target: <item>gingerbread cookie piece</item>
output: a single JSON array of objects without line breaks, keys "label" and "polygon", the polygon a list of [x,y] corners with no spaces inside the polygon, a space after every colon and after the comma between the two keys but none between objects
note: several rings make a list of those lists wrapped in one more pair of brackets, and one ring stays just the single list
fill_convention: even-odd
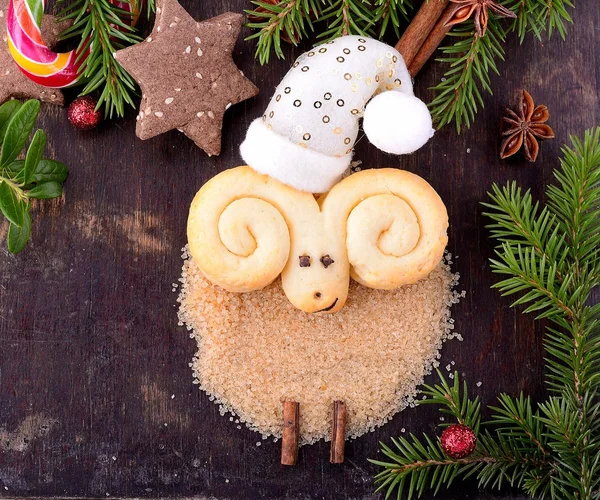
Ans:
[{"label": "gingerbread cookie piece", "polygon": [[[9,0],[0,0],[0,30],[2,37],[0,52],[0,104],[11,98],[26,99],[39,99],[44,102],[60,105],[64,105],[64,96],[60,90],[43,86],[35,83],[22,73],[14,61],[9,51],[7,40],[6,17],[8,10]],[[60,33],[71,23],[67,22],[58,23],[54,16],[44,14],[42,25],[42,36],[48,47],[53,47],[58,43]]]},{"label": "gingerbread cookie piece", "polygon": [[173,129],[179,129],[209,155],[219,155],[221,148],[221,132],[223,115],[230,106],[255,96],[259,90],[241,72],[234,63],[231,55],[242,24],[243,16],[230,12],[202,22],[196,22],[176,0],[158,0],[157,5],[157,16],[153,31],[145,41],[117,52],[115,57],[140,85],[143,93],[136,132],[140,139],[148,139]]}]

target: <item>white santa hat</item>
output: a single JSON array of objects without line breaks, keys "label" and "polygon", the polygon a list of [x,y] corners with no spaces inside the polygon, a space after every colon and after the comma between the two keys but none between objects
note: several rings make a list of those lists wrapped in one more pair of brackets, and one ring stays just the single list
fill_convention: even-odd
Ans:
[{"label": "white santa hat", "polygon": [[411,79],[402,57],[394,48],[378,41],[360,36],[344,36],[317,47],[299,57],[278,87],[264,115],[251,124],[240,150],[244,161],[255,170],[268,175],[299,190],[315,193],[327,192],[340,178],[351,162],[353,148],[359,129],[359,118],[363,116],[363,129],[370,142],[383,151],[395,154],[409,154],[424,145],[434,133],[431,117],[425,104],[414,96]]}]

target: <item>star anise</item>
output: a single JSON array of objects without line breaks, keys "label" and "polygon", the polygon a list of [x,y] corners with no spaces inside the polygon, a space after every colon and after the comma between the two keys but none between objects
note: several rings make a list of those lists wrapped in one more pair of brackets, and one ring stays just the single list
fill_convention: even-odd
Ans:
[{"label": "star anise", "polygon": [[515,154],[523,147],[525,158],[531,162],[535,162],[539,152],[539,148],[538,139],[550,139],[555,137],[554,133],[551,127],[546,123],[550,115],[548,109],[545,105],[541,105],[535,106],[533,99],[527,91],[523,90],[518,112],[508,109],[506,110],[507,116],[502,117],[504,128],[502,134],[505,138],[502,143],[501,147],[500,158],[504,159]]},{"label": "star anise", "polygon": [[499,4],[493,0],[449,0],[455,4],[450,13],[448,21],[446,21],[445,26],[452,26],[468,19],[474,14],[474,22],[477,33],[481,38],[486,34],[489,16],[488,8],[500,17],[513,18],[517,18],[516,14],[509,9]]}]

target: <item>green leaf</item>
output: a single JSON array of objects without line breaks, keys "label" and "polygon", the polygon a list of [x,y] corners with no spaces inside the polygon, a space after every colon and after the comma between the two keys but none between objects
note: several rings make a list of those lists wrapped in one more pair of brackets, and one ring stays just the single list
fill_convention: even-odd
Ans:
[{"label": "green leaf", "polygon": [[6,182],[4,181],[0,183],[0,209],[6,218],[13,224],[20,227],[24,224],[24,213],[26,210],[26,203],[18,198],[15,190]]},{"label": "green leaf", "polygon": [[0,168],[3,168],[13,162],[20,153],[33,129],[36,120],[40,109],[40,102],[36,100],[30,100],[25,103],[20,108],[9,121],[4,140],[0,157]]},{"label": "green leaf", "polygon": [[31,235],[31,218],[28,208],[24,213],[24,218],[22,228],[11,223],[9,227],[7,241],[9,252],[16,254],[22,251],[26,245]]},{"label": "green leaf", "polygon": [[60,197],[62,194],[62,187],[60,183],[56,182],[46,182],[38,185],[34,187],[27,193],[30,198],[41,199],[48,199]]},{"label": "green leaf", "polygon": [[32,175],[41,160],[46,143],[46,133],[42,130],[38,129],[35,133],[26,155],[23,171],[23,183],[28,185],[31,180]]},{"label": "green leaf", "polygon": [[9,122],[12,117],[22,106],[20,101],[16,100],[11,100],[6,102],[0,106],[0,144],[2,143]]},{"label": "green leaf", "polygon": [[31,177],[31,182],[37,182],[39,183],[52,181],[62,183],[68,177],[68,168],[60,162],[48,159],[41,159]]},{"label": "green leaf", "polygon": [[[60,162],[48,159],[41,159],[38,163],[29,180],[29,184],[34,184],[54,181],[60,183],[64,182],[68,175],[68,168]],[[23,183],[23,169],[25,164],[25,160],[15,160],[4,169],[6,173],[17,182]]]},{"label": "green leaf", "polygon": [[25,162],[25,160],[15,160],[4,168],[5,173],[10,174],[11,178],[16,178],[17,174],[18,174],[23,170]]}]

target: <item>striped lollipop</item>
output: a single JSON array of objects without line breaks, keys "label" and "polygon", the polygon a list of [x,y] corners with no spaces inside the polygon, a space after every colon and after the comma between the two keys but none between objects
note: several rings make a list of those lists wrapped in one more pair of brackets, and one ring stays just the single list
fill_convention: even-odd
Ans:
[{"label": "striped lollipop", "polygon": [[[57,53],[50,50],[45,44],[41,36],[41,26],[46,0],[9,0],[7,19],[8,44],[10,53],[23,73],[33,81],[46,87],[57,88],[66,87],[77,83],[81,77],[81,67],[90,50],[89,44],[84,44],[85,49],[82,53],[75,50],[63,53]],[[139,13],[138,2],[113,0],[112,3],[123,10],[134,14],[131,18],[132,22],[136,21]]]}]

